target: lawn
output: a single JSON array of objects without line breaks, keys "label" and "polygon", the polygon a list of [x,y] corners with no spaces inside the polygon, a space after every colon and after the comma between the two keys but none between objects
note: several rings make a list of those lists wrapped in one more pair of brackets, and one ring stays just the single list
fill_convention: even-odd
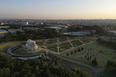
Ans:
[{"label": "lawn", "polygon": [[60,36],[59,41],[64,41],[69,40],[65,37],[61,37]]},{"label": "lawn", "polygon": [[[95,51],[105,57],[110,60],[115,60],[116,62],[116,50],[102,45],[99,46],[99,47],[95,49]],[[103,52],[100,52],[101,51]]]},{"label": "lawn", "polygon": [[68,36],[69,40],[77,38],[78,37],[75,37],[71,36],[73,37],[69,37]]},{"label": "lawn", "polygon": [[81,46],[84,47],[86,49],[91,49],[97,47],[99,43],[97,42],[89,42],[91,43]]},{"label": "lawn", "polygon": [[32,51],[29,52],[23,49],[23,47],[19,48],[14,51],[12,51],[12,53],[20,55],[33,55],[38,54],[44,52],[44,50],[39,50],[41,51],[37,50],[39,51],[34,51],[30,52]]},{"label": "lawn", "polygon": [[72,47],[69,42],[65,42],[67,43],[63,43],[59,45],[60,47],[60,52],[70,49]]},{"label": "lawn", "polygon": [[57,52],[57,44],[49,46],[47,48],[53,51]]},{"label": "lawn", "polygon": [[84,38],[79,39],[84,43],[86,44],[87,43],[91,41],[90,39]]},{"label": "lawn", "polygon": [[[96,67],[97,68],[101,68],[105,66],[106,64],[106,63],[105,59],[104,59],[95,53],[89,50],[85,50],[87,49],[84,50],[80,52],[77,51],[75,54],[74,50],[69,51],[61,54],[61,56],[62,56],[69,59],[79,62],[92,66]],[[98,64],[98,66],[94,66],[92,63],[92,60],[95,58],[97,58]],[[71,51],[73,51],[73,54],[71,54]],[[70,56],[67,56],[67,52],[69,55]],[[86,59],[89,57],[89,60]],[[91,59],[90,57],[91,55]],[[77,50],[77,49],[76,48],[76,50]],[[86,57],[85,58],[85,56],[86,56]]]},{"label": "lawn", "polygon": [[0,43],[0,52],[5,52],[8,48],[18,44],[25,43],[27,42],[21,41],[13,41],[11,42]]},{"label": "lawn", "polygon": [[[85,66],[78,64],[76,64],[72,62],[67,61],[62,59],[63,60],[59,63],[63,64],[67,65],[65,66],[71,67],[75,69],[75,68],[79,68],[80,70],[85,71],[86,70],[87,71],[92,69]],[[53,59],[53,58],[57,57],[56,56],[49,53],[48,56]]]},{"label": "lawn", "polygon": [[57,43],[57,38],[52,38],[54,39],[49,39],[47,42],[47,44]]},{"label": "lawn", "polygon": [[76,47],[80,45],[82,45],[82,43],[78,40],[74,40],[76,41],[71,41],[75,48]]},{"label": "lawn", "polygon": [[36,44],[42,46],[44,44],[45,40],[36,40]]}]

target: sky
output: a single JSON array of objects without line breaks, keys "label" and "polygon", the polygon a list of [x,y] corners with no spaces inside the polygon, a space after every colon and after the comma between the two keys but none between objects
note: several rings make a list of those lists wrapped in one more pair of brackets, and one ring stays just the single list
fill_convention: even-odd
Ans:
[{"label": "sky", "polygon": [[116,0],[0,0],[0,19],[116,19]]}]

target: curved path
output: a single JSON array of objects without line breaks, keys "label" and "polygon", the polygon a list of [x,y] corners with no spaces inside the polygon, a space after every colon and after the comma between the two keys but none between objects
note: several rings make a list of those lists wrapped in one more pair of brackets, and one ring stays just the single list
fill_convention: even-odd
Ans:
[{"label": "curved path", "polygon": [[35,59],[42,56],[40,55],[42,54],[30,55],[21,55],[13,54],[11,51],[12,48],[16,46],[18,45],[16,45],[11,47],[7,50],[7,54],[8,54],[16,58],[25,59]]},{"label": "curved path", "polygon": [[107,61],[109,60],[100,54],[94,51],[94,50],[100,46],[100,45],[99,43],[97,47],[96,45],[96,47],[92,49],[93,52],[97,54],[103,58]]},{"label": "curved path", "polygon": [[[49,53],[61,58],[67,61],[72,62],[78,64],[83,65],[90,68],[96,73],[100,73],[104,71],[104,68],[99,68],[101,69],[93,67],[85,64],[83,63],[78,62],[73,60],[68,59],[61,56],[53,53],[51,52],[49,52]],[[46,51],[47,51],[47,49],[43,49]]]}]

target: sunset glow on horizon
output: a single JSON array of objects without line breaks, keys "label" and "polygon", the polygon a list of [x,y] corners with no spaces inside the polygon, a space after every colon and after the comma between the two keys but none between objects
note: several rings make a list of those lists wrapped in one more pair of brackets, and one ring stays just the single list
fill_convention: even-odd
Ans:
[{"label": "sunset glow on horizon", "polygon": [[116,19],[116,0],[0,0],[0,19]]}]

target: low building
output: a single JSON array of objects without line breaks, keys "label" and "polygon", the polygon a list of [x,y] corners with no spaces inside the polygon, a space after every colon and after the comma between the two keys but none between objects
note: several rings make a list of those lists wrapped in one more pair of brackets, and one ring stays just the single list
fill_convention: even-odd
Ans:
[{"label": "low building", "polygon": [[8,32],[11,33],[16,33],[17,31],[24,32],[24,30],[22,29],[8,29]]},{"label": "low building", "polygon": [[67,30],[68,26],[62,25],[57,25],[53,26],[47,27],[44,28],[50,29],[54,29],[58,32],[67,32]]},{"label": "low building", "polygon": [[9,26],[0,26],[0,30],[2,28],[6,28],[6,29],[11,27]]},{"label": "low building", "polygon": [[25,27],[22,29],[31,30],[38,30],[40,28],[34,27]]},{"label": "low building", "polygon": [[3,36],[9,32],[5,30],[1,30],[0,28],[0,37]]}]

